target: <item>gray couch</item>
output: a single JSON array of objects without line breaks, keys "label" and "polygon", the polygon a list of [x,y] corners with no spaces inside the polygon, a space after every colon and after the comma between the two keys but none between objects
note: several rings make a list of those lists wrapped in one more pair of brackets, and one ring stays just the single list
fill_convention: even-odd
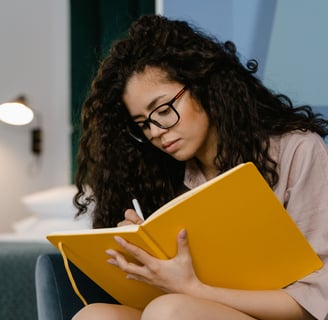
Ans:
[{"label": "gray couch", "polygon": [[28,320],[37,320],[36,292],[35,289],[35,265],[39,255],[54,252],[56,251],[49,243],[45,242],[0,241],[0,320],[15,320],[19,319]]},{"label": "gray couch", "polygon": [[[83,304],[74,292],[70,283],[64,266],[62,256],[58,253],[52,254],[44,254],[39,256],[37,260],[35,272],[36,288],[37,299],[38,319],[41,320],[70,320],[75,313],[83,307]],[[117,303],[116,301],[98,286],[77,268],[72,264],[70,262],[70,268],[74,279],[79,290],[88,303],[100,302]]]}]

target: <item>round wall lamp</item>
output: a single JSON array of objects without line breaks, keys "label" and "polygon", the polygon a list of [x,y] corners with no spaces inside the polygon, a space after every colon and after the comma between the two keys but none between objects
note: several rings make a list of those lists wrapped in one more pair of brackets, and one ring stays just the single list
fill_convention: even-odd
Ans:
[{"label": "round wall lamp", "polygon": [[25,125],[29,123],[33,120],[34,116],[34,112],[31,108],[27,106],[25,96],[19,96],[18,98],[12,101],[3,103],[4,104],[0,104],[0,120],[8,124],[13,125]]},{"label": "round wall lamp", "polygon": [[[35,112],[27,105],[25,95],[21,95],[12,101],[7,102],[0,104],[0,121],[1,121],[10,125],[20,126],[30,124],[35,117]],[[36,155],[40,155],[42,150],[42,131],[39,126],[31,130],[31,149],[32,153]]]}]

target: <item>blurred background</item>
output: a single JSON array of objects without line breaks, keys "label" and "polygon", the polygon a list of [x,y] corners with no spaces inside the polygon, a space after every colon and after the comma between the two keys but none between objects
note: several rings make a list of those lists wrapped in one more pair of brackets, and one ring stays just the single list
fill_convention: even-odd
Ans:
[{"label": "blurred background", "polygon": [[[328,116],[328,92],[327,88],[328,68],[328,43],[326,39],[328,4],[326,0],[164,0],[159,1],[147,0],[112,0],[0,0],[0,104],[23,95],[27,103],[35,112],[35,120],[24,126],[13,126],[0,121],[0,233],[12,232],[21,223],[34,214],[31,199],[48,199],[45,205],[52,208],[52,218],[63,209],[57,202],[74,193],[72,185],[75,169],[75,161],[78,136],[80,107],[98,63],[113,41],[123,36],[131,22],[140,15],[155,12],[174,18],[184,19],[222,40],[234,40],[243,62],[253,58],[259,61],[258,77],[273,90],[289,95],[296,104],[309,104]],[[32,132],[36,128],[41,129],[41,137],[33,137]],[[40,147],[36,152],[34,148],[36,140],[41,139]]]}]

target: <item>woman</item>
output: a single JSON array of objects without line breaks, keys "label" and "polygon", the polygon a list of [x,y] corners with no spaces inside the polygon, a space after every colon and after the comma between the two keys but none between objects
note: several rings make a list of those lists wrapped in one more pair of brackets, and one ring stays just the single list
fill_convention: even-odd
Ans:
[{"label": "woman", "polygon": [[[93,224],[95,228],[143,222],[133,209],[129,209],[132,198],[138,198],[146,218],[157,208],[179,194],[208,180],[242,162],[250,161],[255,164],[323,261],[327,261],[328,248],[327,244],[328,200],[328,152],[322,138],[328,134],[328,122],[313,113],[308,106],[294,107],[286,96],[273,94],[253,74],[256,68],[255,61],[245,68],[239,60],[232,42],[221,43],[202,34],[181,21],[171,21],[161,16],[146,16],[133,23],[128,38],[116,43],[100,67],[82,111],[83,134],[80,142],[79,165],[76,182],[79,191],[75,199],[80,214],[86,212],[89,204],[94,205]],[[133,281],[143,281],[163,289],[167,294],[155,299],[143,311],[121,305],[94,304],[83,308],[73,320],[90,319],[264,319],[324,319],[328,313],[328,305],[325,298],[328,293],[328,275],[326,267],[281,290],[253,291],[211,287],[201,282],[194,273],[188,248],[186,231],[182,230],[177,236],[178,255],[169,261],[158,260],[120,238],[119,244],[138,258],[140,265],[128,264],[120,253],[110,250],[110,263],[125,271]],[[85,194],[90,187],[91,195],[86,199]]]}]

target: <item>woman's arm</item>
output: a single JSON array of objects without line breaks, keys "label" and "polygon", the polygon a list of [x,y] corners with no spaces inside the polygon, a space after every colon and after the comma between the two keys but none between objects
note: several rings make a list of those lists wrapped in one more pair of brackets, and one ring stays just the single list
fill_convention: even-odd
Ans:
[{"label": "woman's arm", "polygon": [[117,266],[127,273],[127,277],[134,280],[141,281],[160,288],[166,292],[177,293],[181,293],[204,299],[218,302],[240,311],[258,319],[314,319],[311,315],[304,310],[294,299],[281,290],[263,290],[259,291],[241,290],[222,288],[209,286],[201,282],[196,275],[192,264],[192,260],[189,251],[186,232],[183,229],[178,235],[177,239],[178,253],[173,259],[165,260],[160,260],[151,256],[144,251],[119,237],[116,238],[117,242],[140,262],[140,265],[127,262],[124,256],[116,251],[110,250],[108,252],[112,258],[108,261],[112,264]]}]

